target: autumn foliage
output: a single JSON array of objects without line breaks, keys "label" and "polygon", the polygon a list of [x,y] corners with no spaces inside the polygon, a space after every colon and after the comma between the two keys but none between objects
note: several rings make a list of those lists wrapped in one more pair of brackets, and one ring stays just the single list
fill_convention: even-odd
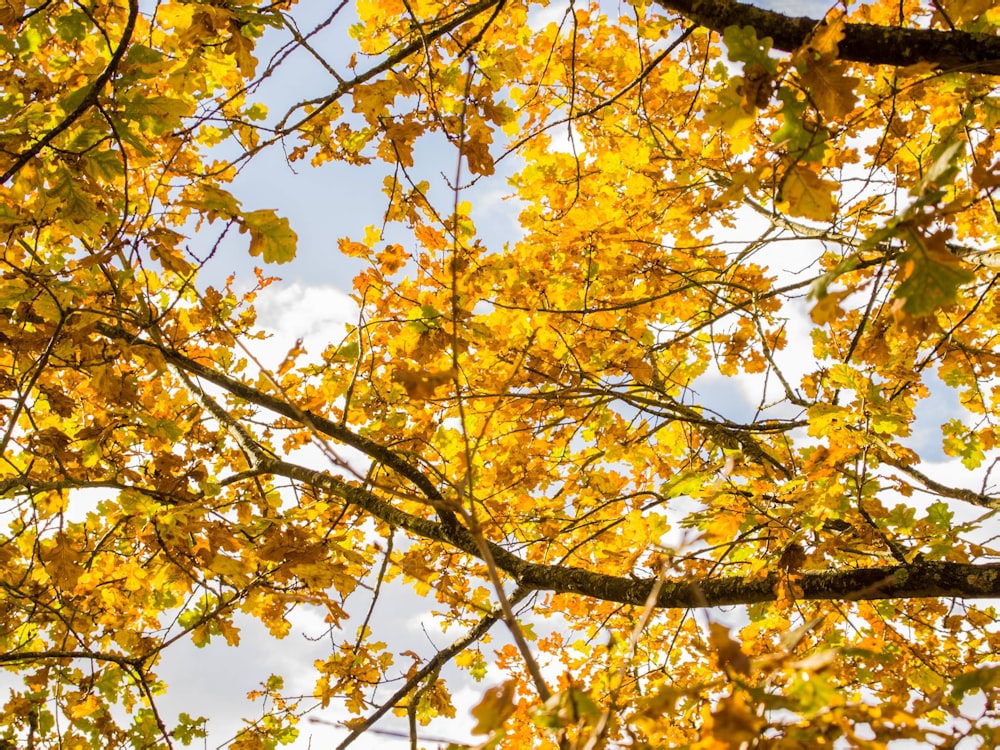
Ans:
[{"label": "autumn foliage", "polygon": [[[807,22],[724,0],[549,4],[527,0],[368,0],[310,8],[278,3],[0,0],[0,491],[0,662],[13,686],[0,700],[0,746],[34,748],[202,747],[203,717],[163,712],[161,670],[180,646],[235,647],[249,618],[264,624],[280,652],[297,608],[322,613],[332,638],[303,695],[284,688],[287,675],[262,673],[241,733],[210,740],[240,750],[278,747],[310,733],[304,717],[340,716],[339,747],[376,733],[384,715],[402,716],[416,748],[427,722],[456,712],[442,670],[459,670],[481,696],[452,741],[501,748],[882,747],[896,738],[944,746],[966,736],[984,748],[1000,745],[998,722],[1000,555],[995,542],[1000,297],[997,272],[1000,10],[987,0],[853,2]],[[260,362],[254,301],[296,256],[295,226],[238,190],[238,171],[274,152],[298,172],[339,161],[385,179],[367,230],[330,211],[330,250],[354,259],[357,321],[317,350],[289,341],[283,363]],[[392,587],[425,596],[452,644],[435,651],[424,640],[394,652]],[[218,254],[238,252],[250,272],[212,286],[199,276]],[[503,193],[517,229],[480,231],[486,197]],[[268,101],[262,91],[311,64],[302,101]]]}]

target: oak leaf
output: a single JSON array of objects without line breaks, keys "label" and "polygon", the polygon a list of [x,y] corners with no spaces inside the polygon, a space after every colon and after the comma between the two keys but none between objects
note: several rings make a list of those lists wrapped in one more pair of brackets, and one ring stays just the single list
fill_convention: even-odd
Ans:
[{"label": "oak leaf", "polygon": [[836,215],[837,204],[833,194],[839,188],[838,184],[821,178],[817,173],[805,165],[795,164],[789,168],[784,177],[778,200],[778,206],[781,210],[794,216],[799,216],[817,221],[829,221]]},{"label": "oak leaf", "polygon": [[488,689],[478,704],[471,709],[472,716],[477,720],[471,730],[475,734],[489,734],[502,727],[504,723],[516,710],[516,705],[514,701],[517,684],[515,680],[508,680],[500,685]]},{"label": "oak leaf", "polygon": [[743,675],[749,675],[751,666],[749,658],[744,652],[739,642],[732,638],[729,628],[719,623],[713,622],[709,624],[710,642],[714,650],[719,663],[722,668]]},{"label": "oak leaf", "polygon": [[800,81],[807,89],[809,98],[827,121],[841,121],[856,108],[857,101],[855,90],[861,79],[845,74],[845,66],[836,62],[828,62],[820,60],[808,63],[800,68]]},{"label": "oak leaf", "polygon": [[915,316],[923,316],[956,302],[961,286],[974,278],[974,272],[962,264],[946,246],[947,234],[938,232],[928,236],[921,236],[917,231],[909,234],[911,242],[910,246],[898,259],[901,281],[896,291],[903,312]]},{"label": "oak leaf", "polygon": [[251,238],[249,253],[254,256],[260,255],[266,263],[285,263],[290,261],[295,257],[297,246],[297,235],[290,227],[288,219],[277,215],[275,211],[268,209],[246,212],[240,215],[241,231],[249,231]]}]

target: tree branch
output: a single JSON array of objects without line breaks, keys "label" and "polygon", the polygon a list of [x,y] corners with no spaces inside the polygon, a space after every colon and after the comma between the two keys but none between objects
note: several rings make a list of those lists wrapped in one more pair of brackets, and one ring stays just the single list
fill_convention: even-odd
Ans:
[{"label": "tree branch", "polygon": [[[776,601],[779,587],[788,579],[784,573],[774,572],[763,578],[734,576],[688,580],[665,580],[660,585],[655,577],[641,579],[597,573],[571,566],[529,563],[498,544],[485,542],[497,567],[509,575],[524,589],[579,595],[636,606],[645,606],[655,586],[662,585],[654,605],[659,608],[698,608],[739,605]],[[967,599],[1000,598],[1000,564],[968,564],[945,562],[921,562],[907,565],[816,571],[807,572],[793,582],[800,588],[799,599],[851,601],[939,597]],[[300,481],[330,492],[388,523],[418,536],[452,546],[480,559],[482,555],[471,533],[462,527],[451,527],[406,513],[362,488],[323,472],[311,470],[288,462],[268,459],[259,467],[264,471]]]},{"label": "tree branch", "polygon": [[78,659],[108,662],[135,670],[141,670],[143,662],[148,656],[128,657],[115,654],[103,653],[86,650],[71,650],[54,649],[50,650],[26,651],[17,651],[0,653],[0,664],[11,664],[52,660]]},{"label": "tree branch", "polygon": [[994,511],[1000,510],[1000,498],[964,488],[950,487],[934,480],[913,466],[908,465],[892,454],[892,452],[882,445],[877,445],[880,449],[880,459],[887,464],[896,468],[917,480],[928,490],[941,496],[953,498]]},{"label": "tree branch", "polygon": [[[931,62],[940,70],[961,70],[1000,76],[1000,37],[968,32],[919,29],[848,23],[844,28],[844,37],[839,44],[839,59],[873,65],[906,66],[924,62]],[[729,0],[654,0],[661,6],[718,33],[733,25],[754,27],[759,38],[770,37],[776,49],[789,52],[796,50],[804,43],[819,21],[805,17],[794,17]]]},{"label": "tree branch", "polygon": [[[796,582],[801,588],[798,599],[852,601],[938,597],[968,599],[993,598],[1000,596],[1000,564],[965,564],[945,562],[924,562],[907,565],[805,572]],[[749,604],[774,601],[785,574],[771,573],[765,578],[726,577],[687,581],[665,581],[656,602],[658,608],[698,608]],[[589,596],[603,600],[643,606],[657,579],[633,579],[598,574],[571,567],[527,564],[517,580],[523,587]]]},{"label": "tree branch", "polygon": [[[408,677],[403,684],[392,696],[385,700],[379,708],[352,728],[348,736],[337,746],[336,750],[343,750],[360,737],[388,712],[399,705],[416,686],[438,670],[471,644],[478,642],[495,624],[502,619],[503,613],[499,607],[484,616],[478,623],[459,638],[437,653],[418,670]],[[527,597],[531,592],[526,589],[517,589],[508,596],[509,602],[515,604]]]}]

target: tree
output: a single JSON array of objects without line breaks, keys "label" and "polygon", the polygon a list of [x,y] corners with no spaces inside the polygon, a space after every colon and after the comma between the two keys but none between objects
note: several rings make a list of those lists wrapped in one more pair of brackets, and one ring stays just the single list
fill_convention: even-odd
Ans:
[{"label": "tree", "polygon": [[[343,748],[392,711],[419,725],[453,710],[440,671],[448,663],[491,681],[474,713],[479,740],[492,747],[815,747],[819,742],[879,746],[900,737],[941,745],[964,735],[997,745],[997,612],[976,600],[1000,597],[1000,565],[991,530],[1000,500],[989,481],[998,414],[997,223],[1000,14],[989,0],[881,1],[830,11],[822,21],[794,18],[727,0],[549,6],[512,0],[359,0],[306,29],[293,3],[6,0],[0,9],[0,229],[4,242],[0,314],[4,526],[0,541],[0,663],[20,676],[2,711],[2,737],[26,747],[167,747],[190,744],[204,732],[200,719],[160,712],[158,670],[179,642],[237,644],[241,617],[257,618],[281,645],[293,607],[320,607],[338,644],[317,666],[312,696],[285,695],[281,675],[261,675],[265,712],[230,743],[233,748],[273,747],[293,740],[300,715],[316,706],[346,706],[356,717],[343,731]],[[253,359],[254,299],[273,280],[263,273],[216,288],[199,282],[199,270],[235,233],[265,265],[293,260],[296,232],[275,210],[244,208],[230,182],[263,151],[283,148],[292,167],[338,161],[385,173],[384,223],[339,240],[339,252],[364,264],[353,284],[360,320],[318,352],[296,345],[272,372]],[[401,583],[433,599],[456,640],[438,653],[386,651],[383,588]],[[273,115],[256,94],[296,56],[325,71],[321,91]],[[490,237],[477,231],[474,199],[492,179],[506,179],[519,204],[519,237]],[[721,380],[758,387],[756,411],[705,390]],[[957,402],[929,428],[917,408],[944,395]],[[725,624],[715,608],[736,605],[741,624]],[[273,38],[275,53],[261,66],[256,46]],[[321,459],[298,462],[303,446],[319,448]],[[665,546],[664,534],[681,529],[686,543]]]}]

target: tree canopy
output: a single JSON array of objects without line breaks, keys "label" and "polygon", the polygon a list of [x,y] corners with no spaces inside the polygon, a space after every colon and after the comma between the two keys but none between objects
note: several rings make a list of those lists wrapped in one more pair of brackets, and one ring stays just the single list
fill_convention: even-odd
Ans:
[{"label": "tree canopy", "polygon": [[[1000,11],[991,0],[877,0],[834,7],[822,18],[795,18],[728,0],[638,0],[622,4],[517,0],[346,0],[321,14],[289,1],[4,0],[0,6],[0,417],[0,664],[16,677],[0,716],[3,747],[175,747],[203,743],[204,719],[161,711],[163,666],[181,644],[234,646],[248,617],[262,622],[281,650],[295,608],[323,612],[332,644],[304,695],[285,689],[285,674],[261,674],[261,690],[248,696],[246,729],[224,743],[240,750],[290,744],[310,716],[346,709],[340,748],[374,731],[386,713],[408,718],[414,748],[427,721],[455,713],[443,669],[480,681],[471,744],[510,748],[883,746],[896,738],[949,746],[963,736],[997,747],[999,558],[993,530],[1000,497],[991,478],[1000,416],[998,254]],[[298,172],[336,161],[385,179],[373,225],[343,229],[330,209],[329,252],[353,259],[357,322],[315,350],[288,341],[286,359],[270,369],[257,358],[254,301],[296,255],[296,227],[271,207],[251,207],[237,188],[239,172],[270,151]],[[442,649],[387,647],[398,616],[385,592],[399,586],[428,598],[453,643]],[[220,253],[253,255],[259,271],[212,286],[198,275]],[[489,192],[506,194],[516,233],[478,229]]]}]

